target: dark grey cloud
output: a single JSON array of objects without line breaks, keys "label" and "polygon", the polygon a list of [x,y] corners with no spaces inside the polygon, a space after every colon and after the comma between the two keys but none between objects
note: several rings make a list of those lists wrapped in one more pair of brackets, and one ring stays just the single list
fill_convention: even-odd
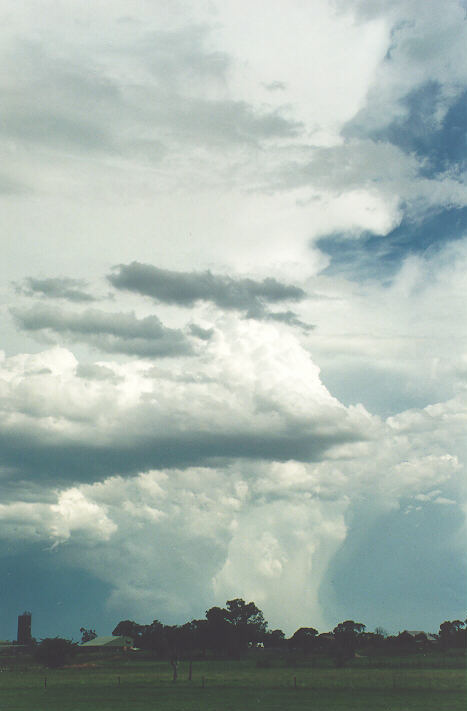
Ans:
[{"label": "dark grey cloud", "polygon": [[269,312],[264,315],[264,320],[270,320],[287,324],[288,325],[300,328],[305,331],[310,331],[314,329],[314,326],[303,321],[292,311],[289,310],[284,312]]},{"label": "dark grey cloud", "polygon": [[286,324],[295,327],[299,328],[306,332],[313,330],[314,326],[301,320],[296,313],[290,310],[275,312],[269,311],[261,305],[255,304],[246,314],[246,318],[265,321],[273,321]]},{"label": "dark grey cloud", "polygon": [[221,432],[199,431],[182,429],[165,433],[155,427],[152,434],[147,433],[148,425],[155,416],[154,409],[148,406],[144,412],[140,411],[139,418],[146,432],[139,436],[134,432],[127,433],[136,422],[129,423],[129,427],[114,436],[110,444],[97,438],[95,443],[45,437],[42,431],[26,428],[22,429],[0,428],[0,466],[8,467],[13,477],[40,479],[53,483],[92,482],[101,480],[116,474],[126,475],[149,470],[169,467],[180,468],[195,466],[217,466],[236,459],[279,461],[292,460],[306,462],[320,461],[328,449],[336,445],[362,440],[363,434],[354,429],[350,431],[337,428],[332,434],[314,432],[305,427],[285,428],[280,432],[252,431]]},{"label": "dark grey cloud", "polygon": [[55,342],[59,339],[85,343],[99,350],[110,353],[120,353],[142,357],[162,357],[191,354],[192,350],[189,342],[182,331],[165,327],[155,315],[139,319],[132,313],[110,313],[95,309],[91,309],[78,313],[65,311],[47,306],[36,305],[31,308],[12,308],[11,312],[22,329],[40,335],[44,341]]},{"label": "dark grey cloud", "polygon": [[115,288],[129,291],[150,297],[157,301],[185,306],[190,306],[199,301],[209,301],[224,309],[229,309],[262,312],[265,304],[303,300],[306,295],[302,288],[280,282],[273,278],[267,278],[261,281],[245,278],[234,278],[229,276],[213,274],[209,271],[203,272],[181,272],[162,269],[149,264],[133,262],[129,265],[117,265],[114,273],[108,276],[109,281]]},{"label": "dark grey cloud", "polygon": [[214,328],[207,329],[203,328],[196,324],[191,324],[189,328],[192,335],[202,340],[210,340],[210,339],[214,333]]},{"label": "dark grey cloud", "polygon": [[24,285],[18,285],[16,289],[30,296],[35,295],[39,295],[51,298],[58,298],[67,300],[73,302],[92,302],[97,300],[82,288],[86,286],[86,281],[69,278],[46,278],[42,279],[30,277],[25,280]]}]

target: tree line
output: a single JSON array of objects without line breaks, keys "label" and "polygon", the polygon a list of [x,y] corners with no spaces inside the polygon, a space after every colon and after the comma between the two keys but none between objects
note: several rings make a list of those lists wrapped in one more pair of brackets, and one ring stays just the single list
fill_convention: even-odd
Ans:
[{"label": "tree line", "polygon": [[204,656],[239,658],[244,655],[248,648],[257,646],[284,651],[295,651],[304,655],[326,653],[332,656],[337,666],[341,666],[354,657],[356,650],[364,647],[392,653],[413,651],[435,645],[441,650],[455,647],[462,648],[466,647],[467,620],[446,621],[441,624],[437,635],[414,634],[405,631],[396,635],[388,635],[381,627],[372,632],[367,631],[364,623],[348,620],[341,622],[331,631],[320,634],[314,627],[301,627],[288,639],[281,629],[270,630],[262,612],[254,602],[245,602],[241,597],[226,601],[226,607],[213,607],[206,611],[205,619],[196,619],[181,625],[165,625],[157,619],[148,625],[142,625],[130,620],[121,620],[111,634],[129,636],[134,640],[134,646],[159,658],[188,658],[198,653]]},{"label": "tree line", "polygon": [[[114,629],[111,635],[130,637],[134,647],[157,659],[166,659],[173,665],[175,674],[178,660],[201,657],[238,659],[244,656],[250,648],[259,646],[285,654],[298,654],[305,657],[320,654],[329,655],[337,667],[343,666],[353,658],[359,649],[370,653],[404,654],[434,648],[442,651],[454,648],[465,649],[467,636],[467,620],[443,621],[436,636],[404,631],[396,635],[389,635],[381,628],[376,628],[374,632],[367,632],[365,624],[351,620],[342,621],[331,631],[320,634],[315,627],[301,627],[288,639],[281,629],[270,630],[262,612],[254,602],[245,602],[241,597],[226,601],[226,607],[215,606],[207,610],[203,619],[195,619],[180,625],[166,625],[156,619],[149,624],[140,624],[132,620],[121,620]],[[59,638],[45,638],[36,646],[36,659],[47,666],[58,666],[69,661],[78,650],[78,644]],[[81,627],[81,644],[98,636],[95,630]]]}]

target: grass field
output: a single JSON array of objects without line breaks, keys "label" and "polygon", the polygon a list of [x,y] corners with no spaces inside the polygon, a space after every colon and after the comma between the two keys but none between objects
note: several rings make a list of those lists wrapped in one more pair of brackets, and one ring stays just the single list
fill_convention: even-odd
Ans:
[{"label": "grass field", "polygon": [[465,674],[463,669],[434,668],[366,668],[358,665],[341,669],[301,667],[293,669],[284,667],[258,668],[253,660],[230,662],[194,662],[192,682],[188,681],[188,663],[180,664],[178,681],[173,683],[171,668],[167,662],[99,661],[95,666],[79,667],[57,670],[45,670],[34,667],[7,671],[0,674],[0,710],[5,711],[126,711],[130,709],[141,711],[245,711],[261,709],[270,711],[308,709],[315,711],[347,710],[390,711],[464,711],[466,704]]}]

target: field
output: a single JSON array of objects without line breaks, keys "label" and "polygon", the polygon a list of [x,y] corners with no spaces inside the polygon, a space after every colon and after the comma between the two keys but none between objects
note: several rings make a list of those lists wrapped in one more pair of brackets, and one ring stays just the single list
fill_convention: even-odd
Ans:
[{"label": "field", "polygon": [[263,709],[270,711],[308,709],[315,711],[363,710],[367,711],[464,711],[466,699],[465,674],[463,663],[453,659],[449,669],[447,660],[416,659],[380,661],[369,666],[368,660],[356,660],[354,665],[341,669],[306,666],[288,667],[279,664],[266,668],[259,667],[254,659],[242,661],[193,662],[193,681],[188,681],[188,663],[180,663],[178,681],[172,682],[172,670],[167,662],[97,659],[83,667],[77,663],[73,667],[57,670],[45,670],[33,665],[12,667],[0,674],[0,708],[4,711],[153,711],[244,711]]}]

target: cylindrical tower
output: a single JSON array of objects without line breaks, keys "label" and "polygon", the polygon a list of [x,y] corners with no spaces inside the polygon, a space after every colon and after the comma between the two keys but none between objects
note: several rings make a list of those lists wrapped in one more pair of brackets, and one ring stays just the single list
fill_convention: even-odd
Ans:
[{"label": "cylindrical tower", "polygon": [[18,644],[29,644],[31,641],[31,612],[25,611],[24,613],[18,616],[18,625],[17,640]]}]

